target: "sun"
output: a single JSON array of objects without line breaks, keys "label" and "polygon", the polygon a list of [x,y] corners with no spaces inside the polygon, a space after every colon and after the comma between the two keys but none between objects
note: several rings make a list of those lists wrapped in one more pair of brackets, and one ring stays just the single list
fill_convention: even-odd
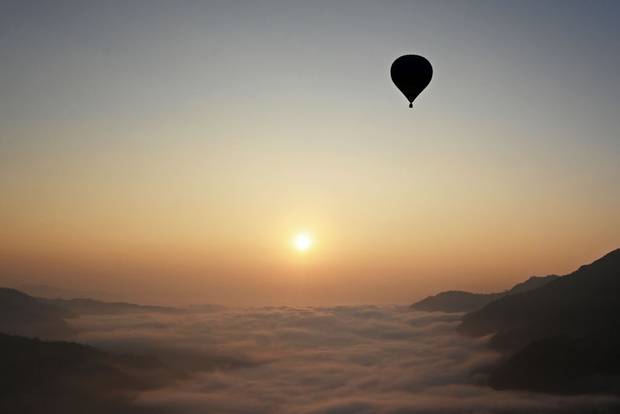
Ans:
[{"label": "sun", "polygon": [[295,249],[301,252],[307,251],[312,248],[313,242],[312,238],[307,232],[302,232],[295,235],[293,239],[293,245]]}]

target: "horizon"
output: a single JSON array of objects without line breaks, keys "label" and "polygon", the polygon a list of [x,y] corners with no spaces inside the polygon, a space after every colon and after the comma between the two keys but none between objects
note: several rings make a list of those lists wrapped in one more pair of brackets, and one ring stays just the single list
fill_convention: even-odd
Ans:
[{"label": "horizon", "polygon": [[93,290],[71,290],[48,285],[25,284],[15,281],[5,286],[0,286],[0,288],[9,288],[36,297],[50,299],[78,299],[95,300],[110,303],[123,303],[150,306],[165,306],[183,308],[188,308],[213,305],[219,307],[235,309],[269,308],[273,307],[282,308],[318,308],[380,306],[403,308],[410,308],[412,304],[432,297],[439,293],[452,292],[456,291],[475,294],[502,293],[508,292],[512,288],[534,278],[543,278],[551,276],[563,277],[568,276],[586,266],[591,264],[614,253],[620,252],[620,247],[599,256],[594,260],[584,262],[572,271],[565,273],[554,273],[543,275],[531,275],[517,281],[512,285],[493,291],[485,291],[467,292],[456,289],[448,289],[413,298],[407,302],[388,302],[380,303],[374,302],[362,303],[294,303],[290,304],[250,303],[225,304],[217,302],[149,302],[133,301],[129,298],[122,299],[110,293]]}]

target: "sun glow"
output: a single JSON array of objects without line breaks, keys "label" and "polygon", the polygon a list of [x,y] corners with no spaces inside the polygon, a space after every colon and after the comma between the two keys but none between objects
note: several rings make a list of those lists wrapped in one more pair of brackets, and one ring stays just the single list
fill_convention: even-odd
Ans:
[{"label": "sun glow", "polygon": [[302,232],[295,235],[293,241],[293,245],[295,249],[301,252],[304,252],[308,250],[312,247],[313,243],[312,237],[306,232]]}]

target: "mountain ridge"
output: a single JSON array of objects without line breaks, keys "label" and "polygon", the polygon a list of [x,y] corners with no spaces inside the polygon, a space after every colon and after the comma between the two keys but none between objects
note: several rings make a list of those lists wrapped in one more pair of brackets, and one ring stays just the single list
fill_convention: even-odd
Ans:
[{"label": "mountain ridge", "polygon": [[620,249],[616,249],[589,264],[581,266],[575,271],[550,282],[536,289],[502,297],[464,316],[457,330],[466,335],[476,337],[492,335],[488,344],[504,354],[504,359],[491,371],[488,382],[491,387],[498,389],[514,389],[563,394],[606,393],[620,395],[620,317],[620,259]]},{"label": "mountain ridge", "polygon": [[475,293],[457,290],[444,291],[432,296],[427,297],[411,305],[410,308],[414,310],[450,312],[469,312],[478,309],[491,302],[504,296],[519,293],[538,288],[560,277],[556,275],[548,275],[546,276],[532,276],[526,280],[515,285],[511,288],[503,292],[493,293]]}]

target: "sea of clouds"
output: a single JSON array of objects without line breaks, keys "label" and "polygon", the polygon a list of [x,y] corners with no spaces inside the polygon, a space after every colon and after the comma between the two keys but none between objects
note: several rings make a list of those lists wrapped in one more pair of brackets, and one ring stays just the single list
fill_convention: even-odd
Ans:
[{"label": "sea of clouds", "polygon": [[84,316],[73,321],[82,331],[78,340],[109,351],[154,355],[183,376],[161,388],[138,394],[134,404],[142,409],[152,408],[156,412],[177,414],[262,414],[307,414],[502,413],[611,412],[609,407],[617,402],[612,397],[592,396],[568,397],[526,393],[494,391],[484,385],[485,374],[499,356],[484,346],[485,339],[466,338],[455,333],[460,314],[414,312],[397,306],[356,306],[303,308],[281,307],[238,309],[227,308],[199,310],[177,313],[137,313],[128,315]]}]

